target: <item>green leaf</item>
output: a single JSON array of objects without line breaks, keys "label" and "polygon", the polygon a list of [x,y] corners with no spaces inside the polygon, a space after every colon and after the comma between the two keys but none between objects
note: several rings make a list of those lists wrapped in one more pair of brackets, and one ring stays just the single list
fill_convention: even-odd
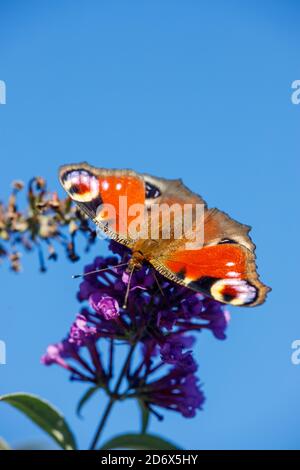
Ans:
[{"label": "green leaf", "polygon": [[94,386],[90,388],[89,388],[85,394],[82,397],[79,402],[77,407],[76,412],[79,417],[82,417],[81,412],[82,409],[84,405],[88,400],[99,388],[98,386]]},{"label": "green leaf", "polygon": [[11,450],[10,446],[8,444],[4,439],[0,437],[0,451],[3,450]]},{"label": "green leaf", "polygon": [[0,401],[8,403],[22,412],[56,441],[61,448],[68,450],[76,449],[76,444],[72,433],[62,414],[58,411],[49,403],[34,395],[23,393],[15,393],[1,396],[0,397]]},{"label": "green leaf", "polygon": [[115,437],[105,442],[101,449],[101,450],[112,449],[131,449],[140,450],[138,449],[147,450],[179,450],[180,448],[173,443],[162,438],[158,436],[150,434],[123,434]]},{"label": "green leaf", "polygon": [[141,433],[144,434],[145,434],[149,425],[149,421],[150,415],[148,408],[147,408],[142,400],[138,400],[139,408],[140,406],[141,416]]}]

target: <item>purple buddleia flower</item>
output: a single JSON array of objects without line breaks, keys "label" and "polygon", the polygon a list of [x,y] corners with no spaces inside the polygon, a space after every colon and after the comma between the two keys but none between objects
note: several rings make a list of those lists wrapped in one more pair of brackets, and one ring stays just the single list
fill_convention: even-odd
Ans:
[{"label": "purple buddleia flower", "polygon": [[79,358],[78,351],[78,347],[70,342],[68,338],[59,343],[49,345],[47,349],[45,354],[42,356],[41,361],[43,364],[48,366],[54,364],[56,364],[71,372],[71,378],[79,378],[85,381],[85,377],[83,373],[72,365],[72,360],[79,363],[78,358]]},{"label": "purple buddleia flower", "polygon": [[[45,354],[42,356],[41,361],[43,364],[48,365],[57,364],[69,370],[69,366],[65,359],[71,357],[72,355],[71,351],[72,347],[67,340],[63,340],[62,342],[54,344],[49,345],[47,349]],[[76,351],[76,348],[73,349]]]},{"label": "purple buddleia flower", "polygon": [[77,344],[75,345],[80,346],[85,345],[89,342],[93,342],[95,337],[97,336],[97,328],[88,325],[87,318],[83,314],[79,314],[76,318],[70,329],[69,337],[68,339],[69,343]]},{"label": "purple buddleia flower", "polygon": [[[46,365],[56,364],[70,371],[72,380],[89,381],[106,389],[107,393],[117,397],[113,385],[113,358],[119,343],[127,344],[132,348],[140,344],[140,355],[135,349],[135,360],[130,360],[126,367],[127,395],[122,394],[122,399],[132,396],[137,397],[152,412],[157,415],[156,407],[177,411],[186,417],[193,417],[198,409],[202,408],[204,397],[195,374],[198,367],[191,352],[196,338],[192,333],[208,330],[218,339],[224,339],[230,315],[222,304],[168,280],[146,265],[132,273],[130,284],[126,266],[130,258],[130,250],[115,242],[110,242],[109,248],[113,256],[95,258],[94,262],[86,266],[84,270],[85,275],[80,285],[77,297],[82,307],[74,322],[66,339],[61,343],[49,346],[41,361]],[[128,302],[126,308],[122,308],[127,288],[129,288]]]},{"label": "purple buddleia flower", "polygon": [[139,390],[140,397],[149,408],[152,405],[179,412],[185,417],[190,418],[195,416],[197,409],[201,409],[205,399],[204,395],[199,386],[197,377],[188,371],[178,367],[174,367],[171,371],[159,379],[148,383]]},{"label": "purple buddleia flower", "polygon": [[197,369],[196,363],[195,362],[190,351],[183,352],[184,349],[189,348],[193,345],[195,338],[190,336],[176,335],[170,335],[170,336],[161,347],[161,358],[163,362],[176,365],[179,369],[181,367],[194,373]]},{"label": "purple buddleia flower", "polygon": [[92,309],[99,314],[103,316],[105,320],[113,320],[119,316],[119,305],[116,299],[108,295],[99,293],[100,292],[94,292],[89,297],[89,303]]},{"label": "purple buddleia flower", "polygon": [[[42,356],[41,361],[44,365],[48,365],[56,364],[71,372],[71,379],[76,380],[95,383],[105,382],[106,378],[96,343],[99,335],[95,327],[88,325],[87,319],[83,314],[79,314],[71,326],[69,334],[62,342],[54,344],[48,346],[46,354]],[[90,358],[90,363],[86,361],[82,354],[84,350],[88,351]]]}]

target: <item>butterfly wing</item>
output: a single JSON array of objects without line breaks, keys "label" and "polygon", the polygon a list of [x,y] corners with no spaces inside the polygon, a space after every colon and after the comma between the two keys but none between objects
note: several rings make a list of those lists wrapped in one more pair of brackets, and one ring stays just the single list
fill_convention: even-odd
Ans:
[{"label": "butterfly wing", "polygon": [[[157,241],[162,242],[161,236],[162,228],[161,220],[165,219],[164,214],[173,201],[182,206],[188,203],[195,205],[199,201],[204,204],[203,200],[183,186],[181,180],[170,180],[137,173],[131,170],[111,170],[94,167],[84,162],[84,163],[65,165],[59,169],[59,178],[62,185],[71,198],[78,206],[96,225],[113,239],[132,248],[141,237],[138,232],[133,236],[129,229],[131,222],[134,222],[136,214],[127,209],[140,205],[143,209],[143,216],[146,220],[146,227],[149,219],[153,226],[158,228]],[[155,203],[166,209],[162,215],[158,213],[157,218],[149,213]],[[111,223],[111,214],[104,214],[103,206],[110,206],[115,209],[113,224]],[[144,238],[150,241],[152,235],[149,227],[149,231]],[[166,246],[175,238],[172,232],[167,241]],[[122,198],[126,199],[126,207],[119,202]]]},{"label": "butterfly wing", "polygon": [[[140,204],[143,208],[145,201],[145,186],[144,179],[132,170],[110,170],[94,167],[86,163],[65,165],[60,168],[59,173],[59,178],[62,185],[71,198],[86,215],[105,233],[111,238],[129,247],[133,246],[135,241],[129,237],[127,228],[133,216],[128,215],[127,208],[135,204]],[[120,207],[120,200],[126,204],[126,207]]]},{"label": "butterfly wing", "polygon": [[[192,219],[189,226],[185,228],[183,236],[177,239],[171,236],[169,240],[161,239],[156,249],[151,246],[151,253],[146,252],[146,256],[152,265],[163,275],[173,281],[209,296],[221,302],[237,306],[254,306],[263,303],[269,290],[259,279],[256,267],[255,246],[249,236],[250,227],[239,223],[217,209],[208,209],[205,202],[201,197],[192,192],[182,184],[180,180],[171,181],[150,177],[152,185],[160,190],[162,196],[157,200],[160,204],[164,202],[183,204],[190,203],[204,205],[203,226],[197,228],[197,219]],[[203,230],[202,247],[194,249],[188,249],[189,237],[189,232],[194,233]],[[156,220],[154,224],[160,224],[160,232],[164,231],[162,220]],[[154,201],[149,200],[147,204],[151,206]],[[149,174],[143,176],[149,179]]]},{"label": "butterfly wing", "polygon": [[231,243],[220,243],[222,244],[206,246],[199,250],[192,250],[178,249],[158,259],[153,259],[150,261],[159,272],[168,278],[180,284],[211,297],[218,301],[237,306],[254,306],[263,303],[269,289],[264,285],[260,281],[256,271],[255,258],[254,254],[242,245]]}]

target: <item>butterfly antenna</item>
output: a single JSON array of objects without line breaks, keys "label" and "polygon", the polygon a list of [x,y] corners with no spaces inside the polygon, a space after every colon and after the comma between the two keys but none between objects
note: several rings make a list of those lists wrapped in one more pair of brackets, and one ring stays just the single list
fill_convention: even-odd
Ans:
[{"label": "butterfly antenna", "polygon": [[123,307],[123,309],[126,309],[127,307],[128,296],[129,296],[131,282],[134,269],[134,266],[130,272],[127,286],[124,302]]},{"label": "butterfly antenna", "polygon": [[115,268],[125,266],[129,264],[127,263],[123,263],[119,264],[112,266],[101,269],[94,270],[86,273],[78,274],[72,276],[73,279],[84,277],[88,275],[105,271]]},{"label": "butterfly antenna", "polygon": [[154,277],[160,292],[163,295],[161,296],[165,296],[165,293],[163,291],[158,279],[154,270],[153,271],[153,275]]}]

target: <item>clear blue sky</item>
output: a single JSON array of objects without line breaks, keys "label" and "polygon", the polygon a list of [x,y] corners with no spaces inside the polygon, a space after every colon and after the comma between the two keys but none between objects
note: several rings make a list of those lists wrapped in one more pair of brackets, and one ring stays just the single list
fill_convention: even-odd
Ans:
[{"label": "clear blue sky", "polygon": [[[299,143],[300,107],[291,103],[291,82],[300,78],[299,25],[300,6],[297,0],[193,1],[34,1],[0,0],[0,78],[7,84],[7,104],[0,107],[0,199],[7,199],[11,180],[18,178],[27,181],[33,174],[47,177],[51,189],[59,189],[56,170],[60,164],[85,160],[95,165],[109,167],[128,167],[166,177],[182,177],[186,185],[203,196],[210,205],[223,209],[240,221],[253,226],[252,234],[257,246],[258,264],[262,279],[274,289],[266,304],[256,309],[233,309],[227,341],[221,343],[207,333],[200,336],[196,354],[200,364],[199,372],[207,398],[204,411],[191,421],[169,412],[162,424],[152,422],[151,431],[158,432],[188,448],[200,449],[241,448],[300,448],[299,409],[300,368],[291,364],[291,342],[300,338],[299,285]],[[0,366],[0,393],[24,391],[37,393],[51,401],[64,412],[81,437],[81,445],[86,447],[98,419],[97,412],[104,404],[101,398],[95,398],[85,409],[85,420],[78,420],[73,411],[83,388],[69,382],[63,370],[40,366],[39,359],[48,343],[58,340],[65,334],[78,309],[75,297],[77,282],[70,279],[71,274],[80,271],[92,255],[85,256],[75,267],[64,260],[51,266],[46,276],[39,274],[37,258],[24,256],[24,274],[16,275],[1,266],[1,317],[0,338],[7,343],[7,366]],[[15,446],[31,440],[47,441],[43,434],[22,415],[3,404],[0,408],[0,434]],[[114,411],[105,438],[117,432],[137,430],[138,415],[134,405],[123,405]],[[93,254],[106,250],[102,242],[95,247]]]}]

